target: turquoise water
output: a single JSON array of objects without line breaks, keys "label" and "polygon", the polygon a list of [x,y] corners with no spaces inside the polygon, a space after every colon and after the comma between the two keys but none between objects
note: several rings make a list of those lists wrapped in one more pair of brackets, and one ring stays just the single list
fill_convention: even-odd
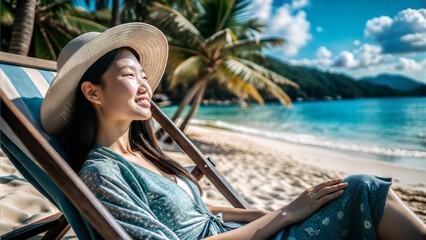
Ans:
[{"label": "turquoise water", "polygon": [[[426,98],[382,98],[378,99],[365,99],[330,101],[306,102],[294,103],[290,110],[279,104],[271,103],[263,106],[253,105],[249,108],[243,108],[233,105],[224,106],[214,105],[201,106],[192,124],[208,125],[289,142],[328,148],[346,152],[350,154],[356,154],[379,160],[393,162],[410,166],[426,168]],[[176,105],[162,108],[169,116],[177,109]]]}]

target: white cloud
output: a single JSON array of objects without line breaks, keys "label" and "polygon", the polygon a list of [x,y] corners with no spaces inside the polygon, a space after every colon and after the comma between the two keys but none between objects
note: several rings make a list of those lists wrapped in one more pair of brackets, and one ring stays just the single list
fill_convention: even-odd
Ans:
[{"label": "white cloud", "polygon": [[392,25],[393,20],[390,17],[386,16],[380,16],[382,17],[377,17],[367,21],[366,28],[363,33],[367,36],[373,36],[381,33],[389,29]]},{"label": "white cloud", "polygon": [[297,54],[299,49],[307,44],[307,43],[312,37],[309,32],[310,24],[306,18],[306,14],[303,10],[299,10],[294,12],[288,4],[286,4],[279,8],[278,8],[275,14],[271,19],[269,26],[269,33],[283,37],[287,40],[283,48],[286,55],[293,56]]},{"label": "white cloud", "polygon": [[351,52],[347,51],[342,51],[338,57],[335,60],[333,65],[337,67],[354,68],[358,67],[359,65],[358,59],[357,61],[354,56]]},{"label": "white cloud", "polygon": [[323,46],[317,49],[315,59],[307,59],[295,60],[291,63],[297,64],[326,67],[351,68],[349,69],[360,68],[369,68],[383,63],[388,62],[392,59],[392,55],[386,54],[382,54],[379,46],[368,44],[363,44],[358,48],[351,51],[343,51],[338,54],[339,55],[332,59],[332,53],[330,50]]},{"label": "white cloud", "polygon": [[308,6],[309,0],[293,0],[291,4],[291,8],[294,10],[300,9],[306,6],[307,4]]},{"label": "white cloud", "polygon": [[409,8],[398,13],[395,17],[391,18],[387,16],[383,16],[371,19],[367,21],[364,33],[367,37],[370,37],[376,41],[382,48],[383,53],[405,53],[426,51],[426,9],[411,9]]},{"label": "white cloud", "polygon": [[316,27],[316,32],[323,32],[323,28],[319,26]]},{"label": "white cloud", "polygon": [[322,59],[326,58],[327,59],[331,57],[332,56],[332,52],[325,47],[323,46],[319,48],[318,47],[316,54],[317,58]]},{"label": "white cloud", "polygon": [[333,64],[333,60],[331,59],[332,55],[332,52],[325,47],[323,46],[319,48],[318,48],[316,52],[317,59],[305,59],[307,58],[295,60],[297,59],[290,60],[291,63],[297,65],[317,66],[323,67],[327,67],[332,65]]},{"label": "white cloud", "polygon": [[[312,37],[309,32],[310,28],[310,24],[306,18],[306,12],[300,9],[309,4],[309,0],[294,0],[289,3],[287,3],[276,9],[272,7],[273,0],[253,0],[251,6],[253,13],[265,22],[268,27],[266,30],[267,35],[273,35],[284,38],[286,42],[282,48],[285,55],[292,56],[296,55],[301,47],[305,46]],[[321,32],[323,30],[319,27]]]},{"label": "white cloud", "polygon": [[362,67],[370,67],[374,65],[376,65],[380,63],[384,60],[384,56],[381,53],[382,49],[378,46],[367,44],[363,44],[360,48],[354,51],[359,57],[359,66]]},{"label": "white cloud", "polygon": [[257,16],[263,20],[267,21],[270,19],[272,10],[272,4],[273,0],[253,0],[252,2],[252,6],[253,10],[257,15]]},{"label": "white cloud", "polygon": [[424,33],[419,33],[409,34],[402,36],[400,40],[403,42],[405,42],[412,45],[414,47],[426,47],[426,32]]},{"label": "white cloud", "polygon": [[418,71],[422,70],[423,66],[422,67],[423,62],[426,62],[426,60],[420,63],[416,62],[414,59],[404,58],[399,58],[399,62],[396,64],[395,69],[402,70],[411,70]]},{"label": "white cloud", "polygon": [[357,39],[353,41],[354,46],[360,46],[361,45],[361,41]]}]

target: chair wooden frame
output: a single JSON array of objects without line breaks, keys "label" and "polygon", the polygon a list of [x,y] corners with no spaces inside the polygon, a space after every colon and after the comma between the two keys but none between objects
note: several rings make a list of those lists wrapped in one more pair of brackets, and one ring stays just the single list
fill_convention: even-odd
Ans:
[{"label": "chair wooden frame", "polygon": [[[41,134],[32,124],[2,92],[1,94],[1,115],[8,124],[17,135],[37,161],[75,206],[87,219],[103,238],[108,239],[130,239],[127,234],[78,177],[77,175],[66,162],[47,141]],[[201,152],[174,124],[160,109],[155,103],[151,101],[151,109],[153,116],[161,126],[193,161],[196,165],[189,168],[189,171],[199,180],[204,174],[212,183],[234,207],[241,208],[251,208],[249,204],[242,198],[222,175],[217,170],[214,163],[210,158],[206,158]],[[39,234],[48,230],[42,239],[59,239],[67,232],[70,227],[63,215],[59,213],[41,220],[37,222],[3,235],[0,239],[21,239]],[[52,71],[56,71],[56,62],[0,52],[0,63],[47,70]]]}]

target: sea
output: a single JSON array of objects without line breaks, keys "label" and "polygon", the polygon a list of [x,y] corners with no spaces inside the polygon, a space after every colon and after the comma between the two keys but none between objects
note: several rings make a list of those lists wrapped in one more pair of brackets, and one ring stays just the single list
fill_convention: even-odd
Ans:
[{"label": "sea", "polygon": [[[278,103],[268,103],[264,105],[253,104],[246,108],[235,105],[201,105],[191,124],[221,128],[242,133],[274,139],[281,141],[330,149],[381,161],[391,162],[406,166],[426,169],[426,97],[376,98],[324,101],[294,102],[289,109]],[[166,114],[170,116],[177,110],[177,106],[168,106],[162,108]]]}]

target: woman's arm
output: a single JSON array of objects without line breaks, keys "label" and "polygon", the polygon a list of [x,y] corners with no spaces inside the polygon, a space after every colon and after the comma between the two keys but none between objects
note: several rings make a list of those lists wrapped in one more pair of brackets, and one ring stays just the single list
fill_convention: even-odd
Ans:
[{"label": "woman's arm", "polygon": [[245,209],[228,207],[224,207],[208,205],[207,206],[209,210],[212,214],[217,215],[218,213],[222,213],[222,217],[224,222],[251,222],[271,212],[268,212],[270,211],[255,209]]},{"label": "woman's arm", "polygon": [[342,179],[332,179],[334,180],[327,181],[308,189],[302,193],[299,197],[286,206],[265,215],[239,228],[218,235],[210,236],[204,239],[211,240],[240,239],[267,239],[269,238],[284,228],[301,221],[305,219],[317,211],[322,206],[328,202],[342,195],[343,193],[343,189],[347,187],[347,183],[341,183]]}]

